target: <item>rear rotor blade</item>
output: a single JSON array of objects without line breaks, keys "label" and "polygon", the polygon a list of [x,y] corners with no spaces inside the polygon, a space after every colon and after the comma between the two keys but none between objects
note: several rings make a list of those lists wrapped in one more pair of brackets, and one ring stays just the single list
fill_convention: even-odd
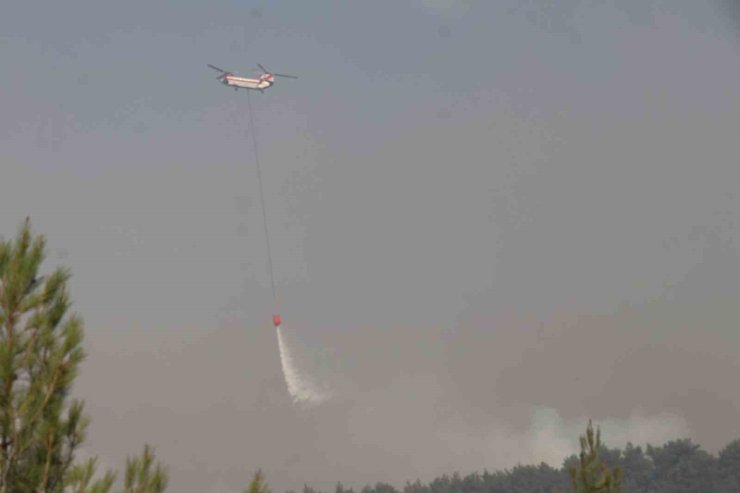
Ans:
[{"label": "rear rotor blade", "polygon": [[257,63],[257,66],[265,73],[269,73],[269,71],[264,68],[261,64]]},{"label": "rear rotor blade", "polygon": [[298,77],[293,75],[281,74],[272,74],[273,76],[280,77],[290,78],[294,79],[298,79]]},{"label": "rear rotor blade", "polygon": [[217,71],[224,73],[226,73],[227,72],[223,70],[210,64],[207,65],[207,66]]}]

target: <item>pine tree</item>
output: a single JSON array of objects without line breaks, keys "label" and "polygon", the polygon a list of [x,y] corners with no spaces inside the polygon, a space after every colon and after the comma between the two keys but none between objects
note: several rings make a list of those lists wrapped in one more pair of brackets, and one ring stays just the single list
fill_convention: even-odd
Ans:
[{"label": "pine tree", "polygon": [[244,491],[244,493],[271,493],[269,488],[265,481],[264,476],[261,470],[257,470],[252,479],[248,487]]},{"label": "pine tree", "polygon": [[127,461],[126,473],[123,493],[163,493],[168,483],[168,475],[163,466],[159,464],[152,471],[152,467],[154,460],[154,453],[152,447],[146,443],[143,453],[137,457],[129,458]]},{"label": "pine tree", "polygon": [[66,491],[73,493],[108,493],[111,489],[116,478],[115,474],[109,471],[105,474],[103,478],[93,482],[93,478],[96,472],[97,458],[91,458],[83,464],[78,464],[71,468],[67,476],[67,487]]},{"label": "pine tree", "polygon": [[[45,257],[45,238],[31,235],[30,221],[27,217],[15,241],[0,242],[0,493],[109,493],[115,480],[115,473],[109,472],[95,481],[96,458],[81,464],[75,464],[75,454],[85,439],[89,418],[84,414],[82,401],[70,399],[71,388],[85,354],[82,347],[83,327],[81,318],[75,314],[69,315],[70,302],[67,285],[70,275],[66,269],[58,268],[48,276],[40,276],[39,269]],[[151,481],[135,491],[139,493],[162,493],[167,475],[158,467]],[[147,447],[143,457],[133,461],[137,477],[149,478],[147,471],[153,457]]]},{"label": "pine tree", "polygon": [[591,420],[589,420],[586,435],[580,437],[581,450],[579,467],[569,467],[574,493],[590,493],[594,492],[613,493],[621,493],[621,470],[617,468],[611,472],[599,457],[599,451],[602,447],[601,443],[600,430],[596,431],[595,438]]}]

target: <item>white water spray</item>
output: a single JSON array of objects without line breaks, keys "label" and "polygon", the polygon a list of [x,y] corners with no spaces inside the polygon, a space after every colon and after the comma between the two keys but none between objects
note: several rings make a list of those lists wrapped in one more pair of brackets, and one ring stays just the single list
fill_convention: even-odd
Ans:
[{"label": "white water spray", "polygon": [[314,382],[311,381],[299,372],[295,365],[293,358],[282,334],[281,326],[277,326],[277,334],[281,363],[288,390],[293,400],[294,404],[302,404],[305,406],[318,405],[325,401],[331,397],[331,393],[327,391],[319,389]]}]

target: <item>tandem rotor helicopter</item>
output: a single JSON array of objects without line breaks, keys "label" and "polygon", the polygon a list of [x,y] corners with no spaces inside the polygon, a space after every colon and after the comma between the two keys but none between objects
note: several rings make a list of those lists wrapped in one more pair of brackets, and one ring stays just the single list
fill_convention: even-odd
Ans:
[{"label": "tandem rotor helicopter", "polygon": [[207,66],[221,73],[217,78],[223,84],[234,88],[235,91],[241,88],[249,90],[257,90],[264,94],[264,89],[271,87],[274,83],[274,77],[281,77],[297,79],[297,76],[271,73],[258,63],[257,65],[263,72],[257,79],[247,78],[234,75],[234,73],[223,70],[210,64]]}]

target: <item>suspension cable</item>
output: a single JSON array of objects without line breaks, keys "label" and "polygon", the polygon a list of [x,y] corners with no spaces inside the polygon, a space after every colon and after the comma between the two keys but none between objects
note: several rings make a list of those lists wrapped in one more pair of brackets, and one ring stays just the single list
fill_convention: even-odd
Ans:
[{"label": "suspension cable", "polygon": [[256,128],[254,121],[252,110],[250,94],[251,90],[247,89],[247,100],[250,123],[250,132],[252,137],[260,191],[260,198],[262,211],[267,250],[273,300],[277,305],[277,300],[272,261],[270,244],[268,227],[263,188],[260,164],[257,145]]}]

